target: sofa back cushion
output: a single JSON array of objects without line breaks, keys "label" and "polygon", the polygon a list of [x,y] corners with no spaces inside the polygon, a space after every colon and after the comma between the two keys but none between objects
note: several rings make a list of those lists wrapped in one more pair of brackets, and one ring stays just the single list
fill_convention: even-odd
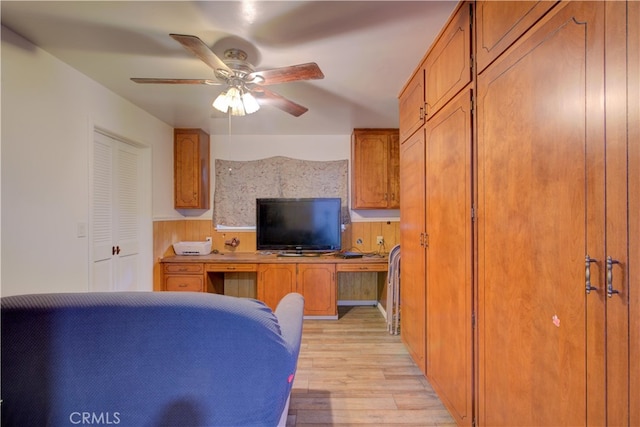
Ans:
[{"label": "sofa back cushion", "polygon": [[284,342],[277,319],[268,307],[259,301],[211,294],[137,292],[27,295],[2,298],[2,348],[1,353],[2,425],[63,425],[92,423],[131,425],[275,425],[286,403],[296,365],[297,354]]}]

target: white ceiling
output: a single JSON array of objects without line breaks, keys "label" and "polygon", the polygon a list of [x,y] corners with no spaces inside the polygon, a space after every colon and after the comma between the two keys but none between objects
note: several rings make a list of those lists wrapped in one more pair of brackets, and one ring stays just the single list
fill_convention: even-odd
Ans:
[{"label": "white ceiling", "polygon": [[398,127],[398,94],[424,54],[457,5],[457,1],[192,1],[4,1],[0,3],[2,24],[101,84],[173,127],[193,127],[206,129],[213,134],[226,134],[229,130],[229,118],[210,107],[222,87],[201,85],[140,85],[131,81],[130,77],[185,78],[214,78],[212,70],[170,37],[170,33],[197,35],[220,56],[227,47],[242,47],[249,55],[249,59],[258,70],[312,62],[316,62],[325,75],[325,79],[272,85],[270,89],[308,108],[308,112],[297,118],[271,106],[264,106],[256,114],[231,119],[232,133],[258,135],[266,134],[299,135],[348,134],[356,127]]}]

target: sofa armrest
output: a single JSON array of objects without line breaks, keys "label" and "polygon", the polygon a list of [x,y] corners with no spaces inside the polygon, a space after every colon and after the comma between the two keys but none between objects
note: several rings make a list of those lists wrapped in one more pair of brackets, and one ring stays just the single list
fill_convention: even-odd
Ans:
[{"label": "sofa armrest", "polygon": [[304,298],[300,293],[289,293],[280,301],[274,312],[278,320],[282,336],[297,360],[300,348],[301,342],[303,320]]}]

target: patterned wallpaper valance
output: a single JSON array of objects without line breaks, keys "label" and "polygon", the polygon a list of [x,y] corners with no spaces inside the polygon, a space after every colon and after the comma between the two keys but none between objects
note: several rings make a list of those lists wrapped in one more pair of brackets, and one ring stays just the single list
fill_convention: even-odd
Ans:
[{"label": "patterned wallpaper valance", "polygon": [[280,197],[295,198],[318,197],[340,197],[342,201],[342,213],[343,223],[350,223],[348,196],[348,160],[328,161],[307,161],[279,156],[253,161],[241,161],[215,160],[215,183],[213,221],[214,225],[235,226],[240,227],[255,226],[255,199]]}]

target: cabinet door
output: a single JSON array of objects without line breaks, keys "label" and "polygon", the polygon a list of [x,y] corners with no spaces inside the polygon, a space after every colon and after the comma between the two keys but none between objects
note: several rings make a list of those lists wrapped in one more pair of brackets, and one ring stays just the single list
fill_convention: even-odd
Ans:
[{"label": "cabinet door", "polygon": [[585,305],[585,226],[597,216],[603,205],[599,195],[591,198],[589,187],[603,185],[598,170],[603,164],[602,155],[604,114],[599,94],[603,94],[603,2],[569,2],[553,9],[550,20],[543,21],[478,77],[478,130],[477,141],[478,163],[478,279],[478,412],[480,425],[583,425],[587,423],[586,378],[599,375],[598,369],[586,371],[586,327],[590,327]]},{"label": "cabinet door", "polygon": [[174,134],[174,200],[176,209],[209,209],[209,135],[198,129],[175,129]]},{"label": "cabinet door", "polygon": [[[640,361],[640,270],[639,266],[640,254],[640,200],[640,146],[640,115],[640,97],[631,95],[628,99],[628,106],[627,115],[630,119],[628,123],[628,185],[629,203],[628,234],[629,260],[634,260],[628,271],[629,295],[630,346],[629,361]],[[640,2],[629,2],[627,22],[636,24],[628,26],[627,41],[627,94],[640,94],[640,24]],[[640,363],[634,362],[629,365],[630,372],[629,401],[637,403],[630,406],[629,425],[640,425],[640,397]]]},{"label": "cabinet door", "polygon": [[400,295],[401,317],[401,337],[415,363],[425,372],[425,262],[424,234],[425,228],[425,142],[424,129],[420,129],[401,145],[400,158],[400,180],[401,198],[400,221],[400,239],[402,258]]},{"label": "cabinet door", "polygon": [[308,264],[298,264],[297,287],[297,292],[303,295],[305,300],[304,311],[305,315],[337,316],[337,303],[336,296],[337,290],[335,264],[320,264],[310,263]]},{"label": "cabinet door", "polygon": [[428,54],[425,63],[426,101],[427,121],[442,108],[445,104],[471,81],[472,70],[471,53],[471,32],[470,17],[472,4],[466,2],[461,5]]},{"label": "cabinet door", "polygon": [[416,131],[424,124],[425,113],[424,109],[425,105],[424,66],[421,64],[420,68],[417,70],[404,89],[399,98],[399,123],[400,141],[404,141]]},{"label": "cabinet door", "polygon": [[478,73],[482,72],[486,67],[511,45],[557,3],[553,1],[500,1],[480,0],[476,2],[477,46],[476,56]]},{"label": "cabinet door", "polygon": [[389,133],[383,130],[367,129],[356,129],[353,134],[352,149],[352,209],[387,209],[389,201],[389,170],[388,166],[389,146]]},{"label": "cabinet door", "polygon": [[[589,233],[588,239],[597,239],[598,243],[605,241],[605,251],[598,253],[589,253],[601,262],[599,266],[605,270],[605,281],[593,285],[601,289],[587,294],[588,303],[587,322],[594,318],[605,318],[605,330],[600,340],[606,337],[605,347],[606,389],[606,425],[612,426],[631,425],[629,415],[630,402],[635,406],[640,406],[640,400],[629,400],[630,364],[638,364],[638,359],[629,359],[630,339],[637,341],[640,337],[630,333],[630,319],[629,309],[633,294],[638,290],[639,282],[630,280],[630,271],[637,269],[638,259],[629,257],[629,220],[633,214],[638,221],[638,211],[629,209],[629,194],[640,192],[640,187],[630,187],[629,182],[629,171],[640,162],[640,156],[629,156],[629,146],[640,144],[640,139],[629,139],[629,131],[634,124],[637,128],[640,117],[635,109],[635,116],[629,114],[632,103],[637,103],[640,92],[629,92],[628,82],[639,78],[637,74],[627,74],[627,59],[629,54],[627,44],[627,5],[623,2],[605,2],[606,32],[605,93],[606,131],[604,160],[606,172],[604,178],[605,218],[599,218],[605,226],[603,235],[599,224],[593,224],[595,233]],[[588,347],[587,368],[590,372],[589,362],[598,359],[597,366],[601,366],[602,353],[598,354],[601,346]],[[588,383],[589,396],[597,392],[594,406],[598,407],[601,393]],[[640,24],[639,19],[634,21],[636,29]],[[601,421],[600,414],[596,414],[596,420]],[[635,240],[640,239],[640,234],[635,234]],[[595,206],[589,205],[587,209],[592,210]],[[592,247],[589,240],[588,251]],[[625,93],[629,98],[620,96]]]},{"label": "cabinet door", "polygon": [[267,304],[274,311],[282,298],[289,293],[296,291],[296,264],[258,264],[257,294],[257,298]]},{"label": "cabinet door", "polygon": [[389,138],[388,165],[388,190],[389,194],[387,208],[392,209],[400,209],[400,189],[399,168],[400,164],[399,153],[400,146],[399,139],[399,133],[396,131],[390,133]]},{"label": "cabinet door", "polygon": [[472,425],[472,336],[472,216],[471,211],[472,189],[471,166],[472,129],[471,110],[471,90],[466,90],[445,106],[434,119],[426,124],[426,230],[428,241],[427,249],[426,332],[426,372],[430,382],[459,425]]}]

